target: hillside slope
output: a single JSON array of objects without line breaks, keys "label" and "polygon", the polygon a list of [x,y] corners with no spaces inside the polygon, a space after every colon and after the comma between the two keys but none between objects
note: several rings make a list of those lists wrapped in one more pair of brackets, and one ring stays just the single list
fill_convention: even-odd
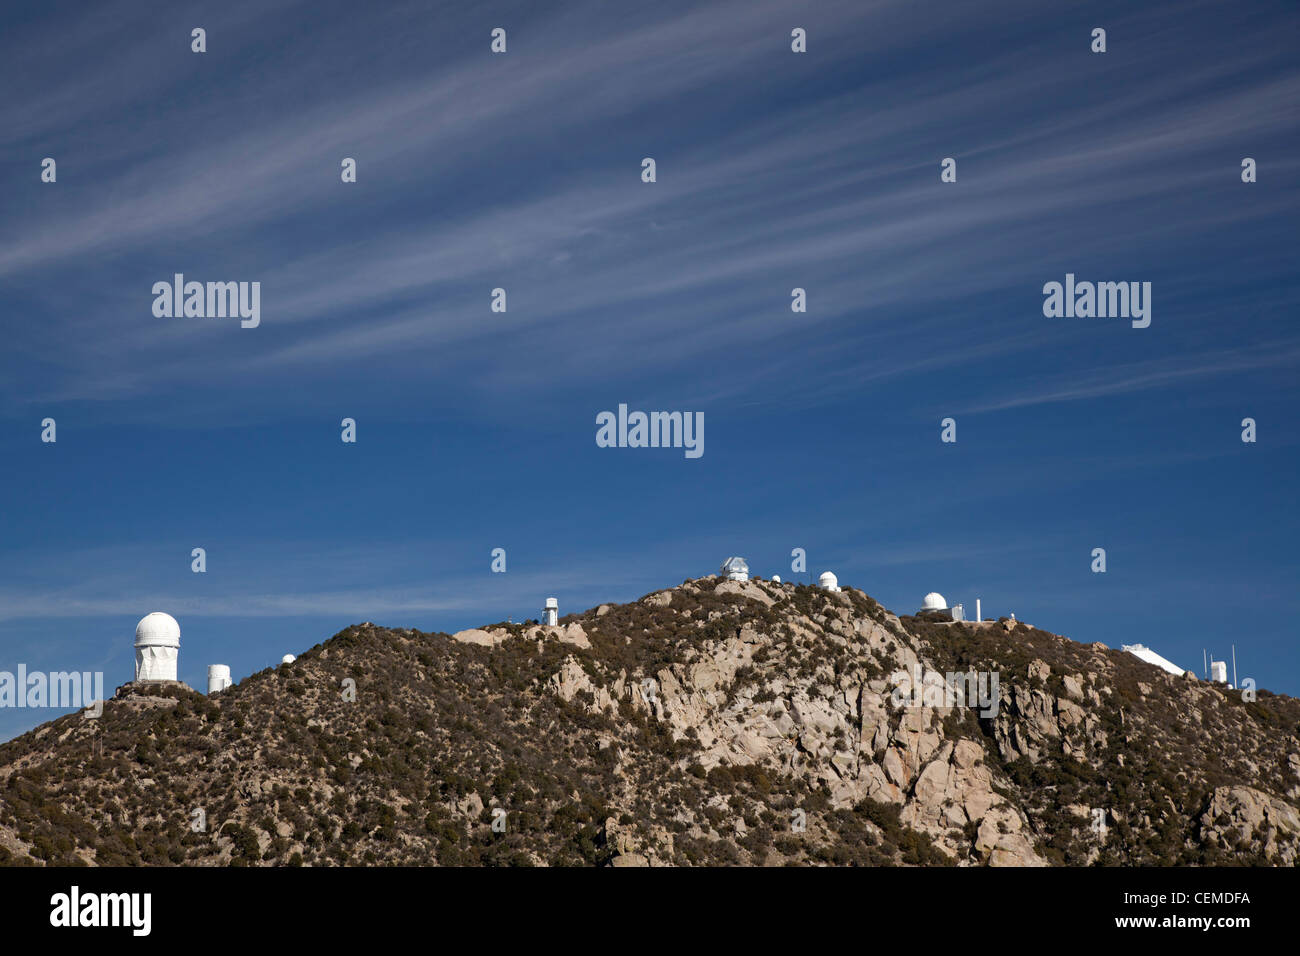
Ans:
[{"label": "hillside slope", "polygon": [[[566,617],[557,629],[506,623],[454,635],[358,625],[213,697],[178,688],[122,688],[97,720],[67,715],[0,746],[0,862],[66,864],[328,865],[337,864],[641,865],[794,864],[1021,865],[1296,864],[1300,826],[1300,701],[1262,691],[1253,703],[1222,687],[1170,675],[1129,655],[1009,622],[961,625],[894,616],[860,591],[703,578],[643,598]],[[918,706],[895,699],[900,671],[996,674],[1001,692],[996,714],[962,706]]]}]

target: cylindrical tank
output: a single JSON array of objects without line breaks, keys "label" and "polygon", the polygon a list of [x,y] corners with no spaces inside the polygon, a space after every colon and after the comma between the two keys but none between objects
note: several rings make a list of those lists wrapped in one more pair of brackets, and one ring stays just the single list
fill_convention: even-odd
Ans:
[{"label": "cylindrical tank", "polygon": [[208,693],[211,694],[219,692],[232,685],[229,665],[214,664],[208,666]]}]

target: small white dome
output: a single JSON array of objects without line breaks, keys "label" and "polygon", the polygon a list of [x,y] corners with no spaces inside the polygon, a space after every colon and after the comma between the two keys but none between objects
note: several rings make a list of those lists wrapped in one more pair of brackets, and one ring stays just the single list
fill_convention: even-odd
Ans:
[{"label": "small white dome", "polygon": [[290,654],[286,654],[282,657],[281,664],[288,664],[293,663],[296,659],[295,655]]},{"label": "small white dome", "polygon": [[820,588],[833,591],[838,589],[838,581],[836,576],[833,572],[827,571],[822,573],[819,577],[818,583]]},{"label": "small white dome", "polygon": [[139,647],[156,646],[179,647],[180,631],[178,622],[171,615],[161,612],[153,612],[145,616],[138,624],[135,633],[135,646]]},{"label": "small white dome", "polygon": [[781,583],[781,579],[779,575],[772,575],[772,582],[777,584]]},{"label": "small white dome", "polygon": [[922,612],[946,610],[948,606],[944,597],[937,592],[930,592],[925,595],[920,611]]}]

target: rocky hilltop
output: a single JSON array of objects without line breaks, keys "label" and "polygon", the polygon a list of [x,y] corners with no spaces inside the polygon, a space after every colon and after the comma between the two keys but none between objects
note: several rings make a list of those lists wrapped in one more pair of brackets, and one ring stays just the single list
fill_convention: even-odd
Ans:
[{"label": "rocky hilltop", "polygon": [[[558,627],[502,623],[453,635],[360,624],[211,698],[181,687],[123,687],[97,720],[65,715],[0,747],[0,862],[15,864],[331,865],[336,864],[545,865],[1295,865],[1300,827],[1300,701],[1262,691],[1253,702],[1224,687],[1170,674],[1102,644],[1083,645],[1014,621],[962,623],[893,615],[859,590],[706,578],[562,619]],[[975,686],[997,678],[996,706],[943,692]]]}]

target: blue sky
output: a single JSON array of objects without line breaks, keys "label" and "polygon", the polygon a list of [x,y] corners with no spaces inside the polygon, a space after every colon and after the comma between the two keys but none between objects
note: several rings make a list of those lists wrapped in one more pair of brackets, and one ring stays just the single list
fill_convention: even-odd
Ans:
[{"label": "blue sky", "polygon": [[[552,594],[565,614],[711,573],[729,553],[788,579],[791,548],[904,614],[929,590],[1084,641],[1143,642],[1188,668],[1236,643],[1240,671],[1268,689],[1300,695],[1297,637],[1297,232],[1300,80],[1294,3],[992,3],[832,2],[352,4],[7,4],[0,16],[0,322],[0,670],[102,669],[111,688],[132,678],[134,623],[151,609],[181,621],[180,678],[202,689],[208,663],[229,663],[237,679],[363,620],[437,631],[534,616]],[[1044,317],[1042,286],[1070,272],[1082,279],[1152,282],[1152,323]],[[153,317],[151,286],[179,271],[191,279],[261,282],[262,322]],[[618,407],[704,412],[705,451],[597,448],[595,415]],[[0,710],[0,739],[53,715]],[[508,573],[489,573],[492,548],[507,548]],[[958,182],[940,183],[939,161],[957,158]],[[808,30],[808,54],[790,52],[792,28]],[[492,28],[507,29],[508,53],[489,52]],[[340,183],[341,158],[357,159],[358,182]],[[807,289],[808,313],[790,312],[791,288]],[[190,573],[191,548],[207,549],[207,573]],[[492,288],[507,289],[509,312],[489,311]],[[189,52],[194,26],[206,28],[208,53]],[[357,420],[357,444],[340,442],[341,418]],[[1088,50],[1096,26],[1108,30],[1108,53]],[[1258,443],[1240,441],[1242,418],[1257,419]],[[1258,160],[1259,182],[1240,182],[1245,156]],[[39,441],[44,417],[58,421],[57,444]],[[39,182],[45,156],[57,159],[57,183]],[[1107,549],[1107,574],[1090,572],[1094,547]],[[956,419],[958,442],[940,442],[942,418]],[[657,159],[657,183],[640,182],[645,156]]]}]

